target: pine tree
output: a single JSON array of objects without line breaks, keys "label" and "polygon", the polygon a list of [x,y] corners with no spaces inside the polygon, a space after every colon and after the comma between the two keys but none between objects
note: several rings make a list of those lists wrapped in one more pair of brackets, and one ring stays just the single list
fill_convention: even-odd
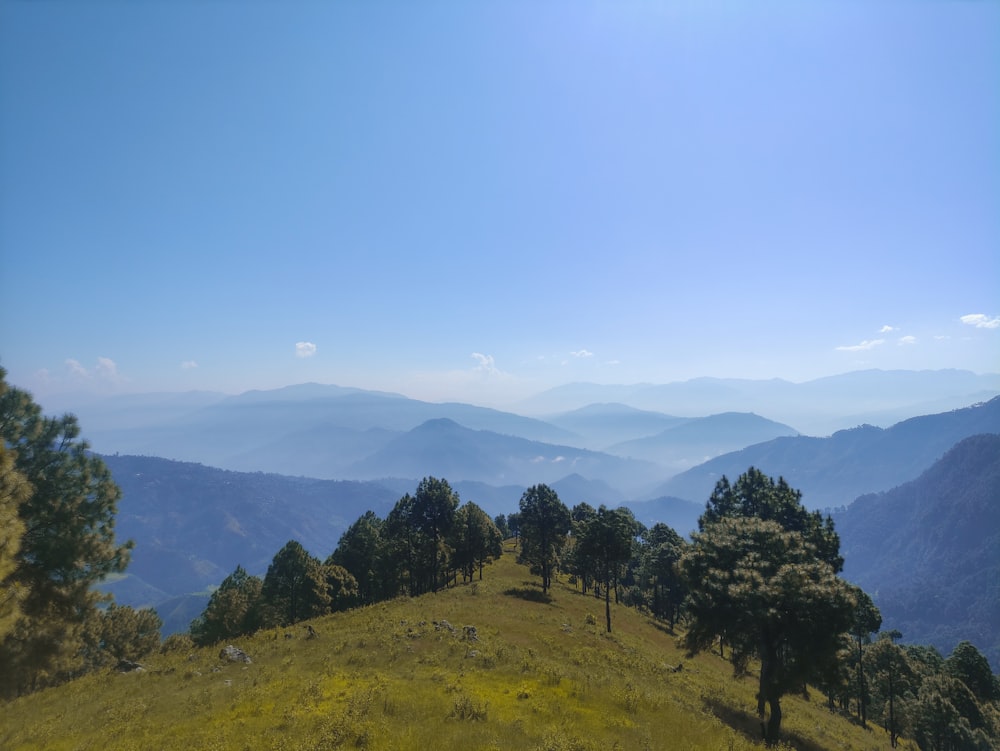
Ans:
[{"label": "pine tree", "polygon": [[630,560],[635,536],[638,530],[634,517],[628,509],[622,508],[610,510],[603,504],[596,512],[584,522],[576,544],[580,554],[584,559],[592,562],[597,579],[604,584],[606,620],[606,629],[609,634],[612,630],[610,599],[611,589],[616,585],[619,569]]},{"label": "pine tree", "polygon": [[[724,477],[716,488],[681,564],[690,592],[687,611],[690,620],[685,642],[691,652],[707,649],[721,637],[729,647],[736,674],[745,674],[754,658],[760,663],[758,708],[766,743],[777,743],[782,717],[781,696],[834,669],[843,635],[852,625],[856,603],[847,584],[835,576],[842,562],[832,523],[802,509],[799,492],[791,489],[783,480],[776,482],[752,468],[731,487]],[[765,709],[770,710],[765,724]]]},{"label": "pine tree", "polygon": [[24,529],[15,567],[0,584],[0,591],[9,592],[16,590],[23,594],[19,617],[0,645],[0,695],[13,696],[54,683],[78,672],[81,667],[82,630],[102,598],[92,587],[110,574],[122,572],[127,564],[132,543],[116,544],[113,525],[120,493],[103,461],[89,452],[75,417],[46,418],[27,392],[8,386],[0,368],[0,438],[6,451],[14,456],[14,468],[31,487],[31,494],[20,503],[17,511]]},{"label": "pine tree", "polygon": [[523,494],[519,503],[520,512],[518,518],[521,548],[519,559],[532,565],[541,576],[543,593],[549,590],[554,572],[558,566],[560,558],[571,524],[570,511],[560,499],[555,491],[546,485],[541,484],[528,488]]},{"label": "pine tree", "polygon": [[299,542],[291,540],[275,555],[264,578],[261,593],[265,626],[285,626],[330,612],[330,597],[323,567],[319,560],[308,554]]},{"label": "pine tree", "polygon": [[241,565],[232,572],[213,593],[204,612],[193,621],[190,628],[191,637],[196,645],[203,646],[211,644],[255,631],[261,624],[261,598],[262,582],[259,577],[249,575]]},{"label": "pine tree", "polygon": [[0,442],[0,643],[13,628],[20,614],[20,606],[26,592],[24,586],[13,575],[18,564],[18,555],[25,527],[19,515],[19,509],[29,496],[31,489],[24,477],[14,467],[14,455]]}]

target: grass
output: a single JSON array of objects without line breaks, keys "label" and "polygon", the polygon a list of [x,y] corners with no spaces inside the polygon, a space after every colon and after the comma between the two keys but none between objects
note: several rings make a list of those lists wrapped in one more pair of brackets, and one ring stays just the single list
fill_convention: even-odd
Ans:
[{"label": "grass", "polygon": [[[734,680],[728,663],[709,653],[687,659],[667,629],[632,609],[614,608],[612,635],[603,632],[603,603],[557,582],[548,596],[510,554],[486,570],[486,580],[410,600],[403,599],[311,621],[320,637],[308,640],[304,625],[263,632],[235,643],[254,659],[251,665],[221,662],[218,647],[150,657],[142,673],[104,672],[0,706],[0,748],[8,750],[82,751],[92,749],[270,750],[387,749],[576,751],[660,749],[760,749],[754,680]],[[879,728],[864,729],[828,709],[820,695],[785,698],[783,732],[789,746],[800,751],[889,749],[889,737]],[[467,639],[463,626],[476,626],[476,640]]]}]

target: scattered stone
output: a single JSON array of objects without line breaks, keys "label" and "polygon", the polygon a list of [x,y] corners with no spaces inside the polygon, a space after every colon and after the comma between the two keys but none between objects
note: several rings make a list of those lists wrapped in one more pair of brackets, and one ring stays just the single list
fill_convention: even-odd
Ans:
[{"label": "scattered stone", "polygon": [[145,670],[144,666],[131,660],[121,659],[115,669],[122,673],[133,672],[141,672]]},{"label": "scattered stone", "polygon": [[220,659],[227,660],[231,662],[242,662],[247,664],[251,664],[252,660],[244,651],[232,645],[228,645],[222,649],[219,654]]},{"label": "scattered stone", "polygon": [[446,630],[454,634],[456,631],[455,627],[450,624],[447,620],[443,620],[439,621],[432,621],[436,631]]},{"label": "scattered stone", "polygon": [[318,633],[311,624],[306,624],[305,627],[307,629],[308,633],[307,639],[313,639],[318,637],[319,635]]},{"label": "scattered stone", "polygon": [[479,653],[478,650],[469,650],[466,654],[466,658],[469,659],[478,657]]},{"label": "scattered stone", "polygon": [[463,627],[463,638],[468,641],[478,641],[477,629],[475,626],[467,625]]}]

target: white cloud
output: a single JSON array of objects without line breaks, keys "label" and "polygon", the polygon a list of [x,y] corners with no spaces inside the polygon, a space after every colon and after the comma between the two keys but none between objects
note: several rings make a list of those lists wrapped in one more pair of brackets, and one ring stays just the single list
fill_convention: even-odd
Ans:
[{"label": "white cloud", "polygon": [[65,361],[65,364],[69,372],[73,376],[86,378],[90,376],[88,372],[79,361],[70,358]]},{"label": "white cloud", "polygon": [[573,357],[580,358],[588,358],[593,356],[593,353],[585,349],[582,349],[577,351],[571,351],[570,353]]},{"label": "white cloud", "polygon": [[1000,316],[992,318],[980,313],[981,314],[970,314],[961,316],[960,319],[963,324],[970,325],[979,328],[993,329],[1000,328]]},{"label": "white cloud", "polygon": [[115,362],[109,358],[103,357],[98,357],[97,364],[95,371],[95,375],[111,380],[117,380],[119,376],[117,366]]},{"label": "white cloud", "polygon": [[917,343],[917,337],[910,335],[901,337],[898,341],[898,345],[903,346],[908,345],[912,345]]},{"label": "white cloud", "polygon": [[498,375],[500,372],[496,366],[495,361],[492,355],[488,355],[477,352],[473,352],[470,356],[478,362],[473,370],[491,375]]},{"label": "white cloud", "polygon": [[835,348],[838,351],[846,351],[853,352],[870,350],[884,343],[885,339],[876,339],[874,340],[865,340],[858,344],[854,345],[847,345],[839,346]]},{"label": "white cloud", "polygon": [[193,360],[189,360],[181,362],[180,367],[183,369],[194,369],[198,368],[198,363]]},{"label": "white cloud", "polygon": [[112,359],[105,357],[98,357],[97,362],[93,369],[88,369],[77,360],[72,358],[66,359],[65,364],[70,376],[74,378],[92,380],[98,380],[113,383],[122,383],[125,379],[119,374],[117,365]]},{"label": "white cloud", "polygon": [[314,356],[317,350],[317,346],[311,342],[303,342],[305,341],[295,343],[295,355],[299,358],[308,358]]},{"label": "white cloud", "polygon": [[886,333],[890,333],[897,330],[895,327],[888,325],[883,325],[879,331],[879,333],[885,334]]}]

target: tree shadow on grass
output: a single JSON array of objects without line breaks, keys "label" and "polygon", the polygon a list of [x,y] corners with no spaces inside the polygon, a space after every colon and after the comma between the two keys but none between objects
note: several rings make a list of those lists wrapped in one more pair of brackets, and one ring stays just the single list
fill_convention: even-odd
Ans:
[{"label": "tree shadow on grass", "polygon": [[547,593],[542,591],[540,585],[528,582],[522,582],[527,586],[509,588],[502,593],[506,595],[533,602],[548,604],[552,603],[552,597]]},{"label": "tree shadow on grass", "polygon": [[647,620],[647,624],[660,631],[676,638],[677,634],[674,629],[670,628],[668,623],[659,621],[654,619]]},{"label": "tree shadow on grass", "polygon": [[[754,743],[760,743],[763,738],[763,731],[760,718],[755,714],[740,710],[712,698],[704,698],[705,708],[721,721]],[[825,751],[826,747],[818,744],[812,740],[801,736],[797,732],[782,730],[779,739],[780,743],[800,751]]]}]

